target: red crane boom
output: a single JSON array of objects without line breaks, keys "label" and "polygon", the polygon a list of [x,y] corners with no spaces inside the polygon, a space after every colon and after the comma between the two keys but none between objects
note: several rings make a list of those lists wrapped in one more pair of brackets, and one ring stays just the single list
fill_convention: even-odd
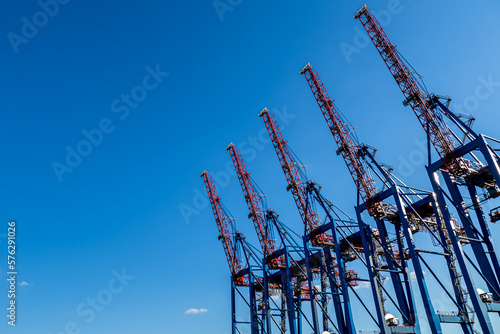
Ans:
[{"label": "red crane boom", "polygon": [[[267,108],[264,108],[259,115],[264,121],[268,132],[288,183],[287,190],[291,191],[295,202],[300,214],[306,230],[306,234],[314,234],[314,232],[319,226],[320,222],[317,217],[318,215],[308,203],[306,190],[307,186],[307,180],[302,180],[300,173],[302,169],[293,159],[285,140],[284,140],[274,115],[270,114]],[[314,244],[325,243],[329,239],[327,235],[322,234],[310,239]]]},{"label": "red crane boom", "polygon": [[422,126],[428,135],[433,145],[443,161],[444,164],[450,173],[460,176],[471,174],[470,161],[456,155],[455,150],[456,146],[451,131],[441,118],[437,116],[429,95],[420,88],[418,84],[419,79],[415,79],[413,72],[409,70],[394,46],[385,33],[378,21],[368,10],[368,6],[364,5],[354,16],[355,19],[359,19],[403,93],[405,97],[404,105],[410,105]]},{"label": "red crane boom", "polygon": [[336,108],[317,72],[316,72],[309,63],[299,72],[305,76],[325,119],[338,146],[337,154],[341,154],[346,164],[360,195],[365,203],[369,214],[373,216],[381,216],[386,214],[384,205],[380,202],[374,201],[374,196],[378,193],[375,182],[370,176],[358,154],[359,145],[352,140],[350,135],[352,128],[342,121],[340,114]]},{"label": "red crane boom", "polygon": [[236,249],[233,241],[234,235],[230,228],[231,220],[225,213],[215,187],[215,184],[211,176],[204,170],[200,175],[203,179],[211,205],[219,233],[219,240],[221,240],[229,267],[231,273],[234,279],[236,286],[247,286],[248,284],[242,276],[238,277],[236,276],[241,270],[241,262],[236,253]]},{"label": "red crane boom", "polygon": [[[258,236],[261,247],[264,253],[265,258],[274,253],[276,249],[276,246],[270,234],[269,228],[266,223],[264,216],[265,212],[260,203],[262,201],[262,197],[255,191],[253,184],[250,178],[250,174],[247,170],[243,160],[243,158],[238,148],[237,148],[231,143],[226,149],[230,154],[246,201],[249,212],[249,218],[251,218]],[[276,268],[279,264],[279,259],[274,259],[269,263],[271,268]]]}]

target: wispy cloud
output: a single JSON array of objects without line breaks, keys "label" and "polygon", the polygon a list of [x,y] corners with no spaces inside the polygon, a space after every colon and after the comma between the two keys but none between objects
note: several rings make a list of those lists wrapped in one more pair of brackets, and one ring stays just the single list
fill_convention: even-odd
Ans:
[{"label": "wispy cloud", "polygon": [[25,281],[21,281],[23,282],[19,283],[20,286],[27,286],[31,285],[31,284]]},{"label": "wispy cloud", "polygon": [[[411,271],[413,272],[410,272],[410,280],[412,281],[416,281],[417,279],[417,277],[415,271]],[[423,271],[423,274],[426,275],[426,273],[427,272]]]},{"label": "wispy cloud", "polygon": [[370,282],[366,281],[359,281],[357,286],[354,287],[354,289],[365,289],[370,288],[371,285]]},{"label": "wispy cloud", "polygon": [[186,311],[185,310],[185,314],[197,314],[204,313],[208,312],[208,310],[203,308],[198,309],[192,308],[191,308]]}]

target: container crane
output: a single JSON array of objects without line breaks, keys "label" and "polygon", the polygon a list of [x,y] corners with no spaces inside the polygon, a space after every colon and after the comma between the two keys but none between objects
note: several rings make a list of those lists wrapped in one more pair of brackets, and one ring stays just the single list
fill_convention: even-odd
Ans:
[{"label": "container crane", "polygon": [[234,241],[236,234],[233,230],[230,229],[232,221],[225,213],[215,187],[215,184],[211,176],[205,171],[203,171],[200,176],[203,178],[212,209],[219,233],[219,237],[218,238],[222,243],[230,271],[236,286],[248,286],[248,282],[244,276],[237,275],[242,271],[241,263],[241,259],[238,258]]},{"label": "container crane", "polygon": [[[486,189],[492,198],[500,196],[500,170],[498,165],[500,156],[486,141],[487,139],[497,143],[500,141],[487,136],[477,134],[470,126],[472,122],[466,123],[462,121],[463,115],[453,113],[449,110],[450,98],[428,93],[420,75],[410,69],[388,37],[374,15],[370,13],[368,6],[364,5],[353,17],[359,19],[401,90],[405,98],[402,105],[411,107],[423,128],[428,138],[441,158],[442,162],[441,169],[447,171],[454,179],[462,177],[468,183]],[[466,153],[470,153],[474,149],[480,149],[486,161],[482,162],[474,154],[470,154],[474,161],[465,158]],[[449,124],[454,126],[463,134],[464,140],[453,131]],[[466,146],[466,140],[471,142]],[[449,119],[448,124],[445,118]]]},{"label": "container crane", "polygon": [[[308,204],[306,190],[307,184],[301,176],[302,168],[293,159],[287,145],[282,136],[281,132],[275,119],[265,108],[259,115],[264,121],[276,152],[288,183],[287,190],[291,192],[304,224],[307,235],[313,235],[318,228],[320,222],[318,220],[317,215]],[[313,238],[313,244],[318,245],[323,244],[329,241],[326,235],[318,235]]]},{"label": "container crane", "polygon": [[[434,146],[441,159],[432,163],[430,150],[427,171],[441,209],[447,206],[447,201],[451,202],[458,215],[466,235],[458,235],[460,243],[470,244],[477,263],[476,265],[466,256],[483,280],[492,297],[486,305],[489,312],[500,312],[500,264],[493,243],[493,238],[487,224],[481,203],[500,196],[500,170],[499,166],[500,156],[492,145],[498,145],[500,141],[491,137],[477,133],[456,114],[449,109],[451,99],[435,94],[428,94],[419,75],[408,68],[407,64],[393,45],[376,19],[365,4],[353,17],[359,19],[397,83],[405,97],[403,104],[411,106],[426,134],[429,142]],[[448,193],[441,187],[439,174],[444,178]],[[497,212],[492,210],[490,217],[491,222],[496,222]],[[478,190],[484,189],[486,193],[482,201],[479,196]],[[455,253],[461,252],[455,244]],[[478,153],[482,154],[483,160],[479,158]],[[466,204],[466,199],[470,199],[470,204]]]},{"label": "container crane", "polygon": [[[304,245],[306,252],[306,265],[308,269],[308,277],[310,298],[314,300],[314,290],[308,252],[309,247],[308,242],[313,246],[320,246],[323,250],[323,258],[319,260],[325,263],[323,270],[327,276],[336,316],[336,321],[331,323],[339,333],[354,333],[355,329],[352,315],[349,290],[358,278],[357,272],[346,270],[344,258],[352,246],[345,241],[341,242],[339,229],[353,227],[344,225],[346,221],[335,219],[331,203],[327,202],[320,194],[319,186],[306,178],[304,168],[292,155],[273,115],[265,107],[259,115],[264,121],[284,173],[288,183],[287,190],[291,191],[305,228]],[[325,213],[328,224],[321,224],[315,209],[315,203],[321,206]],[[328,320],[324,312],[327,304],[325,300],[321,306],[324,318],[323,325],[323,330],[328,331]],[[320,330],[317,322],[316,307],[312,309],[315,331]],[[338,226],[339,222],[345,226]],[[335,250],[333,255],[331,249]]]},{"label": "container crane", "polygon": [[[234,220],[224,208],[219,197],[212,177],[205,170],[200,175],[203,179],[211,205],[219,233],[218,239],[221,240],[229,267],[231,274],[231,298],[232,320],[232,334],[241,333],[237,325],[246,323],[237,320],[236,311],[236,296],[239,295],[244,299],[244,304],[248,306],[250,310],[250,324],[251,334],[261,334],[266,326],[266,317],[259,317],[257,304],[256,291],[264,291],[262,276],[255,275],[257,270],[264,271],[258,260],[252,252],[242,233],[235,231],[234,224]],[[248,287],[248,301],[244,296],[240,290],[241,287]],[[238,247],[243,251],[246,265],[241,264],[243,259],[238,256]],[[253,260],[254,264],[249,263]]]},{"label": "container crane", "polygon": [[[421,257],[422,249],[416,250],[413,244],[413,234],[426,228],[438,245],[444,249],[442,253],[432,252],[439,255],[444,254],[454,288],[455,296],[449,295],[459,309],[456,317],[445,317],[439,314],[434,316],[432,305],[428,301],[428,293],[425,283],[419,285],[429,318],[436,331],[440,330],[438,319],[442,322],[456,322],[461,324],[464,333],[471,333],[471,313],[467,303],[467,293],[463,287],[461,281],[462,273],[458,272],[453,250],[448,244],[449,236],[446,226],[452,226],[450,221],[445,224],[441,223],[442,219],[435,200],[433,194],[420,190],[418,195],[413,189],[408,187],[379,164],[375,159],[368,146],[351,139],[351,134],[355,129],[343,120],[333,101],[329,96],[318,74],[309,63],[300,72],[306,79],[320,108],[338,147],[337,154],[342,156],[351,174],[368,213],[376,219],[380,231],[385,232],[385,227],[380,224],[383,220],[387,220],[394,224],[394,216],[398,214],[400,222],[409,221],[411,233],[407,237],[407,242],[416,254]],[[371,176],[370,170],[378,176],[387,188],[393,188],[392,195],[397,205],[394,212],[390,212],[388,204],[382,202],[385,193],[387,198],[387,191],[379,193],[374,180]],[[472,293],[474,307],[479,307],[477,296],[474,285],[465,262],[461,250],[458,256],[458,261],[465,276],[466,285]],[[421,267],[420,261],[427,265],[425,261],[411,256],[415,268]],[[403,303],[399,308],[403,310],[408,309],[413,313],[412,305],[407,306]],[[397,252],[393,254],[396,261],[401,263],[401,253]],[[383,307],[379,307],[379,323],[382,323]],[[365,254],[370,257],[373,264],[374,252]],[[379,296],[382,292],[374,290],[374,296]],[[380,297],[375,302],[380,306]],[[408,318],[410,314],[405,314],[404,319]],[[376,211],[372,208],[384,208]],[[383,332],[389,329],[380,328]],[[368,192],[372,197],[365,196]],[[409,321],[410,325],[417,325]],[[432,268],[426,268],[432,272]]]},{"label": "container crane", "polygon": [[429,139],[442,159],[447,170],[452,174],[462,176],[470,174],[472,170],[472,166],[471,162],[456,154],[456,145],[453,139],[453,133],[443,120],[434,110],[430,95],[420,88],[418,82],[421,78],[416,76],[414,72],[410,71],[376,19],[368,10],[368,8],[365,4],[354,16],[355,19],[359,19],[382,57],[405,97],[403,104],[411,106],[421,125],[428,134]]},{"label": "container crane", "polygon": [[261,206],[261,202],[263,199],[256,190],[244,163],[242,156],[238,148],[237,148],[231,143],[226,149],[230,154],[248,207],[249,213],[248,217],[252,219],[261,247],[264,253],[264,258],[269,259],[268,264],[271,269],[283,267],[283,258],[268,258],[277,250],[277,246],[271,235],[271,226],[268,226],[265,217],[266,213],[265,209]]},{"label": "container crane", "polygon": [[[278,220],[278,216],[273,210],[267,209],[263,196],[257,191],[258,187],[252,180],[239,150],[232,142],[226,149],[230,154],[238,178],[248,207],[249,213],[248,217],[252,219],[264,256],[264,265],[267,265],[270,270],[278,270],[266,276],[266,281],[279,286],[282,292],[282,303],[281,310],[282,318],[280,331],[285,329],[284,319],[288,317],[289,329],[290,334],[296,334],[298,324],[295,319],[300,319],[301,315],[299,311],[301,304],[301,299],[294,298],[294,290],[303,289],[305,273],[297,263],[303,259],[303,251],[289,236],[284,227]],[[274,227],[281,240],[281,247],[276,244],[276,240],[272,236]],[[292,253],[299,253],[299,259],[294,259]],[[269,309],[269,301],[264,308]]]},{"label": "container crane", "polygon": [[377,192],[375,181],[369,174],[369,170],[364,166],[363,161],[358,158],[356,152],[358,148],[349,135],[354,130],[350,126],[342,121],[321,81],[311,66],[308,63],[300,72],[306,79],[330,128],[333,136],[338,146],[337,155],[342,155],[360,195],[365,203],[367,203],[367,209],[371,216],[384,216],[388,214],[388,206],[374,199]]}]

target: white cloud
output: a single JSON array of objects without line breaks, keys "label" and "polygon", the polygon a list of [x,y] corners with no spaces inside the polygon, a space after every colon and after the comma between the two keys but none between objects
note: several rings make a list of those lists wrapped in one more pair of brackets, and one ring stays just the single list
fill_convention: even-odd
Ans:
[{"label": "white cloud", "polygon": [[197,314],[204,313],[208,312],[208,310],[203,308],[198,309],[192,308],[191,308],[186,311],[185,310],[185,314]]},{"label": "white cloud", "polygon": [[370,282],[368,281],[358,281],[358,285],[353,288],[356,289],[361,289],[370,288],[371,286]]},{"label": "white cloud", "polygon": [[20,286],[29,286],[30,284],[25,281],[21,281],[23,282],[19,283]]},{"label": "white cloud", "polygon": [[[417,277],[415,271],[411,271],[409,277],[410,275],[410,280],[412,281],[416,281],[417,279]],[[426,275],[426,273],[427,272],[423,271],[423,274]]]}]

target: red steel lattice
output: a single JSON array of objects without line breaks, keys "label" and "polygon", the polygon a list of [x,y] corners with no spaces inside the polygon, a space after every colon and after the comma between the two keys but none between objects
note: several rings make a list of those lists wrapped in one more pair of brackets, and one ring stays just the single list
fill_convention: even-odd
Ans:
[{"label": "red steel lattice", "polygon": [[236,277],[241,270],[241,262],[236,253],[236,249],[233,240],[235,234],[230,230],[231,219],[226,216],[223,209],[212,177],[205,171],[199,175],[203,178],[216,222],[219,233],[219,239],[222,243],[231,274],[235,277],[235,284],[238,286],[247,286],[248,284],[245,279],[245,277]]},{"label": "red steel lattice", "polygon": [[[270,232],[264,217],[265,213],[260,203],[262,201],[262,197],[255,191],[253,184],[250,178],[250,174],[247,170],[243,160],[243,158],[238,148],[237,148],[231,143],[226,149],[230,154],[248,207],[249,213],[249,218],[251,218],[258,236],[261,247],[264,253],[265,259],[276,251],[276,247],[274,241],[271,237]],[[271,268],[276,268],[282,266],[283,259],[279,258],[280,259],[273,259],[268,263]]]},{"label": "red steel lattice", "polygon": [[[266,107],[259,115],[264,121],[268,132],[288,183],[288,188],[292,193],[295,202],[300,214],[306,230],[306,234],[310,235],[314,234],[314,231],[319,227],[320,223],[319,219],[317,218],[318,214],[314,212],[307,200],[307,192],[306,194],[307,181],[301,178],[300,173],[303,168],[295,162],[283,137],[274,115],[270,114]],[[325,234],[321,234],[311,238],[312,243],[317,245],[331,242],[331,237]]]},{"label": "red steel lattice", "polygon": [[354,16],[355,19],[359,19],[397,83],[406,98],[404,104],[411,106],[420,123],[428,135],[433,145],[443,161],[444,165],[450,173],[461,176],[470,174],[470,161],[456,155],[455,150],[456,148],[451,131],[441,118],[437,116],[431,102],[428,94],[420,89],[415,78],[405,64],[395,47],[391,42],[375,17],[369,12],[368,8],[365,4]]},{"label": "red steel lattice", "polygon": [[330,129],[336,143],[339,148],[337,152],[342,155],[345,162],[357,188],[365,204],[370,215],[375,216],[382,216],[386,214],[385,207],[381,202],[375,201],[374,197],[377,193],[377,190],[374,179],[371,178],[363,164],[357,152],[359,148],[357,144],[351,139],[350,134],[351,130],[342,120],[339,113],[324,86],[317,72],[313,70],[309,63],[299,72],[305,76],[319,106]]}]

